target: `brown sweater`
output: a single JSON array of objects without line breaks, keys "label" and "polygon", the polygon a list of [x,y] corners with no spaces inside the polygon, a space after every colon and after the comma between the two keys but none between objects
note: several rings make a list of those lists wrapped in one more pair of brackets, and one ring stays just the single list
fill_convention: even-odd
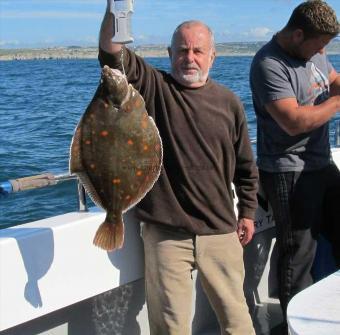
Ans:
[{"label": "brown sweater", "polygon": [[[137,205],[137,216],[142,221],[182,228],[191,233],[202,235],[235,232],[237,224],[233,204],[233,195],[231,183],[234,182],[239,201],[238,206],[239,218],[254,218],[257,205],[256,195],[258,175],[249,140],[246,120],[241,102],[230,90],[209,79],[203,87],[191,89],[181,86],[168,73],[155,69],[128,49],[124,49],[124,64],[128,80],[143,96],[149,115],[154,118],[162,139],[164,156],[161,175],[150,192]],[[100,64],[120,69],[120,54],[112,55],[100,50],[99,55]]]}]

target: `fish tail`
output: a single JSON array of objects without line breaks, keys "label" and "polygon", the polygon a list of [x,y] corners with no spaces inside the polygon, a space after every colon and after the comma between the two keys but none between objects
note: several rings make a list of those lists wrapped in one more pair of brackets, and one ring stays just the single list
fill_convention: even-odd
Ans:
[{"label": "fish tail", "polygon": [[93,241],[94,245],[95,245],[107,251],[112,251],[116,249],[120,249],[123,245],[124,239],[124,224],[122,218],[117,222],[111,223],[106,220],[100,225],[96,233]]}]

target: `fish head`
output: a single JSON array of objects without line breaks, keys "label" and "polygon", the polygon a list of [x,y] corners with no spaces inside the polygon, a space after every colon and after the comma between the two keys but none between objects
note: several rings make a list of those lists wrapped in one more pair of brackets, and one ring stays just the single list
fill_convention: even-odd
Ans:
[{"label": "fish head", "polygon": [[113,69],[106,65],[102,69],[101,79],[101,83],[106,91],[107,98],[111,101],[113,105],[117,106],[121,106],[122,103],[127,96],[129,91],[129,87],[127,79],[125,75],[117,69]]}]

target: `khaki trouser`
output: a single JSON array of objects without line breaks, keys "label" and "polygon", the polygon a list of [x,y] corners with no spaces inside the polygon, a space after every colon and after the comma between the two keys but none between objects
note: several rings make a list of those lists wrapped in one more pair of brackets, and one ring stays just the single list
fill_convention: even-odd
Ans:
[{"label": "khaki trouser", "polygon": [[191,335],[191,309],[193,281],[191,275],[193,269],[197,268],[202,286],[217,316],[221,329],[221,335],[251,335],[255,334],[243,290],[244,273],[243,256],[243,250],[236,233],[218,235],[196,236],[183,232],[170,230],[163,226],[144,223],[142,229],[145,253],[145,265],[146,295],[151,335]]}]

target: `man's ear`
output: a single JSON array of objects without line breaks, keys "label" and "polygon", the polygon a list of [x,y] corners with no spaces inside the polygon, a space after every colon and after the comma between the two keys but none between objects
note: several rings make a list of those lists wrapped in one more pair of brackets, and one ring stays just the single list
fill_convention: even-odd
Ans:
[{"label": "man's ear", "polygon": [[171,47],[168,47],[167,50],[168,50],[168,54],[170,59],[172,58],[172,52]]},{"label": "man's ear", "polygon": [[214,48],[211,54],[210,63],[210,68],[211,68],[214,62],[216,55],[216,51]]},{"label": "man's ear", "polygon": [[304,33],[302,29],[297,29],[295,30],[294,30],[292,34],[293,42],[296,42],[294,43],[299,44],[304,41],[305,38]]}]

